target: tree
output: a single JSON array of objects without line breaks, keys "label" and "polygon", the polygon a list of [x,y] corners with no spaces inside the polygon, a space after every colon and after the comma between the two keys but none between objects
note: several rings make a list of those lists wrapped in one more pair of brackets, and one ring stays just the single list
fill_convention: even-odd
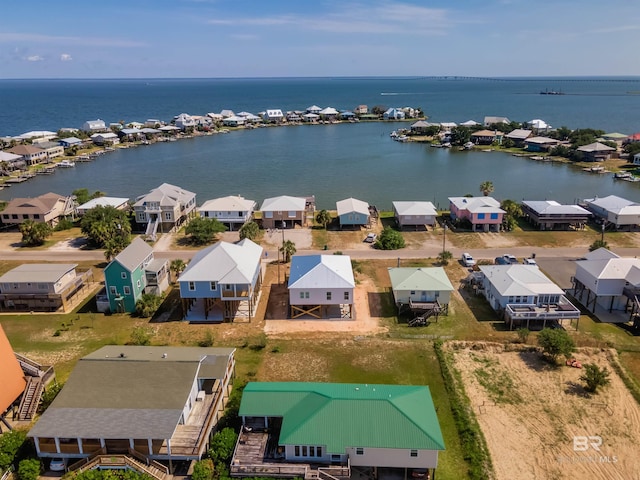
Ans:
[{"label": "tree", "polygon": [[483,195],[485,196],[489,196],[494,190],[494,186],[492,182],[490,181],[485,181],[481,183],[479,188]]},{"label": "tree", "polygon": [[606,386],[611,382],[609,377],[610,373],[606,367],[601,368],[595,364],[584,364],[584,374],[580,376],[580,380],[586,383],[585,390],[592,393],[597,393],[598,388]]},{"label": "tree", "polygon": [[469,128],[462,126],[458,126],[451,129],[451,143],[454,145],[459,145],[459,146],[463,145],[471,140],[471,131]]},{"label": "tree", "polygon": [[543,351],[549,358],[552,363],[555,363],[558,356],[563,355],[567,357],[575,350],[575,345],[573,340],[565,330],[545,328],[538,334],[538,344],[542,347]]},{"label": "tree", "polygon": [[42,395],[40,403],[38,407],[38,413],[41,413],[45,411],[53,401],[61,390],[64,384],[61,383],[56,382],[49,385],[46,389]]},{"label": "tree", "polygon": [[185,229],[185,234],[190,235],[191,242],[196,245],[205,245],[214,242],[217,234],[226,231],[227,227],[215,218],[207,218],[197,217],[190,222]]},{"label": "tree", "polygon": [[326,230],[329,223],[331,223],[332,219],[330,214],[327,210],[323,209],[317,213],[316,218],[316,222],[324,227],[325,231]]},{"label": "tree", "polygon": [[285,263],[288,263],[293,255],[295,254],[297,250],[295,246],[295,243],[290,240],[286,240],[280,248],[279,251],[283,254],[283,258]]},{"label": "tree", "polygon": [[136,314],[141,317],[146,318],[153,316],[163,302],[163,296],[159,296],[149,293],[145,293],[136,301]]},{"label": "tree", "polygon": [[448,265],[449,261],[453,258],[453,254],[449,251],[445,250],[446,251],[441,251],[438,255],[438,260],[441,265]]},{"label": "tree", "polygon": [[112,253],[125,248],[130,243],[131,225],[127,213],[112,206],[105,206],[99,205],[87,211],[82,218],[81,223],[81,231],[89,240],[91,244],[98,248],[109,248]]},{"label": "tree", "polygon": [[170,271],[173,272],[174,276],[174,283],[178,278],[180,274],[186,267],[186,263],[181,259],[175,259],[171,261],[170,266]]},{"label": "tree", "polygon": [[22,235],[22,243],[26,246],[38,246],[44,244],[46,238],[52,234],[52,229],[48,223],[40,222],[37,223],[30,219],[26,220],[20,224],[19,229]]},{"label": "tree", "polygon": [[26,430],[11,430],[0,435],[0,471],[3,472],[13,465],[17,456],[23,445],[26,439]]},{"label": "tree", "polygon": [[521,205],[516,202],[512,200],[506,199],[501,204],[501,208],[506,212],[504,216],[503,221],[504,229],[508,231],[514,230],[517,225],[517,220],[523,214]]},{"label": "tree", "polygon": [[376,105],[372,108],[371,112],[372,114],[380,116],[384,114],[384,112],[388,109],[386,106],[382,105]]},{"label": "tree", "polygon": [[589,247],[589,251],[591,252],[601,248],[609,249],[609,245],[608,244],[605,240],[601,239],[596,239]]},{"label": "tree", "polygon": [[241,240],[246,238],[253,241],[259,236],[260,232],[259,227],[257,223],[253,221],[249,221],[242,226],[239,231],[239,236]]},{"label": "tree", "polygon": [[209,456],[212,458],[216,465],[219,463],[227,463],[231,460],[237,439],[237,433],[231,428],[227,427],[215,433],[210,443]]},{"label": "tree", "polygon": [[107,240],[104,246],[104,254],[107,261],[110,261],[126,248],[130,242],[128,237],[126,237],[119,235]]},{"label": "tree", "polygon": [[394,250],[406,247],[405,244],[404,238],[401,233],[388,226],[383,229],[383,230],[375,244],[374,243],[375,248],[383,250]]},{"label": "tree", "polygon": [[20,480],[37,480],[41,472],[41,463],[39,459],[30,458],[32,459],[25,459],[20,461],[18,468],[18,476]]}]

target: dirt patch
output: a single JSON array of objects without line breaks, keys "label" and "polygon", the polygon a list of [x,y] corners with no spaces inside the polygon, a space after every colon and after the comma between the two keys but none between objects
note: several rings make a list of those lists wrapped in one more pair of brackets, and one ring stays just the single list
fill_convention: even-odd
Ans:
[{"label": "dirt patch", "polygon": [[[567,367],[551,368],[542,360],[537,352],[526,349],[518,351],[505,351],[504,345],[479,343],[470,344],[454,343],[449,346],[454,353],[455,366],[461,375],[468,395],[486,439],[494,465],[497,479],[581,478],[600,479],[627,479],[640,477],[640,465],[636,460],[638,435],[640,431],[640,408],[610,365],[618,360],[614,351],[582,350],[577,356],[583,364],[592,363],[608,368],[611,373],[611,384],[596,396],[587,396],[579,379],[584,370]],[[602,440],[598,450],[588,442],[597,443]]]},{"label": "dirt patch", "polygon": [[[312,230],[307,228],[297,228],[293,229],[284,229],[284,240],[291,240],[295,245],[297,250],[310,249],[312,245]],[[269,229],[264,232],[262,243],[264,247],[279,248],[283,242],[283,229]]]}]

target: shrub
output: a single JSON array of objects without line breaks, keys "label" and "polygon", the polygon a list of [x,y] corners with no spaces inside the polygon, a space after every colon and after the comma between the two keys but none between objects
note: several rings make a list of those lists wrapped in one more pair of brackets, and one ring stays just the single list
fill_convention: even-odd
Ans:
[{"label": "shrub", "polygon": [[260,232],[259,227],[257,223],[253,221],[249,221],[242,226],[239,231],[239,238],[242,239],[246,238],[253,241],[258,237]]},{"label": "shrub", "polygon": [[26,439],[26,431],[22,430],[12,430],[0,435],[0,471],[4,472],[6,470],[14,464],[16,458]]},{"label": "shrub", "polygon": [[215,433],[210,443],[209,455],[217,465],[220,463],[228,464],[231,460],[237,439],[237,433],[231,428],[226,427]]},{"label": "shrub", "polygon": [[40,474],[41,470],[41,464],[39,459],[25,459],[20,461],[18,468],[18,476],[20,480],[37,480]]},{"label": "shrub", "polygon": [[146,318],[153,316],[163,302],[163,296],[158,296],[153,294],[145,293],[140,298],[136,303],[136,314],[141,317]]},{"label": "shrub", "polygon": [[568,357],[575,349],[575,344],[573,340],[565,330],[544,328],[538,335],[538,343],[543,348],[543,352],[547,355],[552,363],[555,363],[558,356],[563,355]]},{"label": "shrub", "polygon": [[375,244],[375,248],[385,250],[394,250],[406,247],[405,246],[405,242],[403,237],[401,233],[387,226],[383,230]]},{"label": "shrub", "polygon": [[585,390],[592,393],[597,393],[598,388],[606,386],[611,382],[609,378],[610,372],[605,368],[601,368],[594,364],[584,364],[584,374],[580,376],[580,380],[586,383]]},{"label": "shrub", "polygon": [[193,471],[191,476],[192,480],[212,480],[214,472],[214,467],[213,463],[211,459],[205,459],[198,461],[194,464]]},{"label": "shrub", "polygon": [[132,345],[146,346],[150,345],[151,339],[151,335],[149,331],[143,327],[135,327],[131,334],[130,343]]},{"label": "shrub", "polygon": [[64,218],[59,221],[54,230],[57,231],[61,231],[68,230],[74,227],[74,224],[72,220],[65,218]]},{"label": "shrub", "polygon": [[198,346],[203,347],[210,347],[212,346],[214,342],[214,338],[210,330],[207,330],[203,339],[198,342]]}]

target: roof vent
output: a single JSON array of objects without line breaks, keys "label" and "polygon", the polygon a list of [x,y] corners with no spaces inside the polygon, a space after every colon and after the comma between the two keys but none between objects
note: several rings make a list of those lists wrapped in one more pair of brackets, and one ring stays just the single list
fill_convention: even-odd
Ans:
[{"label": "roof vent", "polygon": [[124,358],[126,357],[124,353],[120,353],[119,356],[120,358]]},{"label": "roof vent", "polygon": [[162,356],[162,358],[167,358],[167,353],[163,353]]}]

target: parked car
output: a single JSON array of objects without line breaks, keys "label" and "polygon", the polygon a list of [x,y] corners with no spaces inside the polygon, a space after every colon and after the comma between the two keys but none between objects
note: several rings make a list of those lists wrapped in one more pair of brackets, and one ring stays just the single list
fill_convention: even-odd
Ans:
[{"label": "parked car", "polygon": [[412,469],[411,474],[412,478],[415,478],[429,480],[430,476],[428,470],[426,469],[420,468],[416,468],[418,469]]},{"label": "parked car", "polygon": [[530,265],[537,266],[537,262],[532,258],[527,258],[523,259],[523,264],[528,265]]},{"label": "parked car", "polygon": [[517,258],[513,255],[509,254],[504,254],[503,257],[507,262],[507,264],[517,264],[518,262]]},{"label": "parked car", "polygon": [[62,472],[66,471],[67,459],[59,457],[55,457],[51,459],[49,466],[49,470],[55,472]]},{"label": "parked car", "polygon": [[477,263],[469,253],[463,253],[461,258],[462,264],[466,267],[471,267],[473,266]]},{"label": "parked car", "polygon": [[504,256],[500,256],[495,258],[494,263],[497,265],[506,265],[510,264],[509,260],[503,257]]},{"label": "parked car", "polygon": [[374,233],[369,233],[364,240],[364,242],[369,243],[373,243],[376,241],[377,237],[378,236]]}]

